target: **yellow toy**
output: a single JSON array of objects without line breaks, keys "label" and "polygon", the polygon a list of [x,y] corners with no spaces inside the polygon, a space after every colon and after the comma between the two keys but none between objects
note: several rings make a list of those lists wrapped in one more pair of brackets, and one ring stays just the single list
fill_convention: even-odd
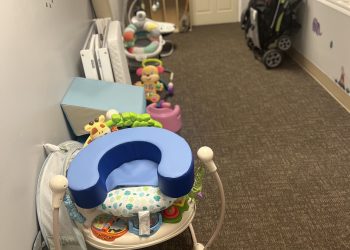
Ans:
[{"label": "yellow toy", "polygon": [[104,115],[100,115],[100,116],[93,121],[92,121],[84,127],[85,131],[90,132],[90,135],[84,145],[85,148],[89,143],[90,143],[97,138],[107,134],[110,133],[111,133],[111,129],[105,124],[105,117]]},{"label": "yellow toy", "polygon": [[[146,98],[146,100],[155,103],[160,101],[160,95],[157,93],[163,91],[164,87],[163,83],[160,82],[160,78],[159,74],[163,73],[164,69],[160,60],[156,59],[148,59],[143,61],[142,65],[143,67],[138,69],[136,73],[137,73],[138,76],[141,76],[141,81],[136,82],[135,85],[144,87]],[[160,65],[157,66],[151,65],[146,65],[147,62],[156,62]]]}]

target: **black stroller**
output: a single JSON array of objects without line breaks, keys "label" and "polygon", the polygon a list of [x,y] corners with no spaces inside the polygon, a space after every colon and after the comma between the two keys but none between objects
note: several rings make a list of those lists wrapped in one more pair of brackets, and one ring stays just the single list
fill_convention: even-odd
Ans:
[{"label": "black stroller", "polygon": [[245,34],[248,47],[253,50],[256,57],[261,59],[267,68],[276,68],[282,63],[283,57],[283,52],[288,51],[292,46],[291,35],[300,28],[300,24],[296,20],[295,10],[303,0],[250,0],[249,4],[246,10],[243,11],[241,19],[241,26],[244,31],[245,29]]}]

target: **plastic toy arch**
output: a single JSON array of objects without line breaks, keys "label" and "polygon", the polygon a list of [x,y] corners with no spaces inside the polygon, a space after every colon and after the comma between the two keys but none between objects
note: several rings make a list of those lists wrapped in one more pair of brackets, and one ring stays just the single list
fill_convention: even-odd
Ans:
[{"label": "plastic toy arch", "polygon": [[155,62],[156,66],[163,66],[163,62],[159,59],[155,58],[147,58],[149,59],[144,59],[142,62],[142,67],[145,67],[149,65],[150,64],[154,64]]},{"label": "plastic toy arch", "polygon": [[115,172],[122,166],[126,164],[129,174],[125,175],[130,180],[124,180],[123,186],[141,186],[148,185],[147,180],[141,170],[138,174],[137,169],[133,168],[133,161],[142,160],[146,160],[151,161],[157,164],[157,168],[155,172],[157,176],[159,188],[163,194],[175,198],[183,196],[190,192],[194,181],[194,172],[192,152],[186,141],[181,137],[176,134],[161,128],[142,127],[126,129],[113,133],[109,134],[94,141],[77,155],[71,163],[67,175],[70,191],[78,206],[84,208],[93,208],[101,204],[105,199],[109,191],[116,187],[118,176]]}]

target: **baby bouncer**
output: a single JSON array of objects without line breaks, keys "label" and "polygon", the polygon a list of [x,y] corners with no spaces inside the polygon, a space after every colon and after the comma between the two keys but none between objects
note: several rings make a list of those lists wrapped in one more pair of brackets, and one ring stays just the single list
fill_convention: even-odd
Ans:
[{"label": "baby bouncer", "polygon": [[[172,54],[176,46],[170,41],[164,40],[163,36],[171,34],[175,31],[175,24],[172,23],[155,21],[146,17],[146,13],[141,6],[143,6],[142,1],[134,0],[130,4],[129,9],[127,14],[129,25],[125,28],[123,36],[126,56],[128,57],[130,64],[136,64],[135,61],[140,62],[145,59],[150,58],[164,57]],[[152,5],[151,9],[155,10],[161,6],[158,0]],[[132,16],[134,12],[136,14],[133,16]]]},{"label": "baby bouncer", "polygon": [[[87,249],[85,242],[98,249],[138,249],[155,245],[173,238],[189,228],[193,239],[193,249],[206,249],[213,243],[221,228],[224,219],[225,205],[224,190],[213,159],[213,151],[208,147],[201,147],[197,153],[199,159],[205,165],[208,172],[213,174],[220,191],[221,206],[219,220],[215,230],[206,245],[198,243],[192,223],[196,212],[196,195],[200,190],[201,185],[198,176],[202,176],[204,169],[200,167],[195,172],[194,161],[190,147],[182,137],[170,131],[157,127],[134,127],[107,134],[93,141],[83,149],[81,143],[70,141],[57,146],[46,144],[45,147],[50,153],[41,171],[38,185],[37,200],[39,223],[48,247],[56,249]],[[49,186],[52,191],[52,201],[44,192]]]},{"label": "baby bouncer", "polygon": [[135,17],[132,22],[125,28],[123,36],[124,40],[125,52],[128,58],[138,61],[141,61],[147,58],[157,57],[161,52],[165,43],[161,34],[159,28],[157,24],[151,20],[146,20],[146,13],[143,11],[138,11]]}]

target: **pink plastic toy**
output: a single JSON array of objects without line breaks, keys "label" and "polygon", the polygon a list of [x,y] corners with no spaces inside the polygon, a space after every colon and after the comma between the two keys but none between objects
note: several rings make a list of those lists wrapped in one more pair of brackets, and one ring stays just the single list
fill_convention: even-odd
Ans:
[{"label": "pink plastic toy", "polygon": [[176,104],[173,108],[170,103],[166,102],[161,103],[161,107],[157,107],[156,103],[149,104],[146,109],[153,119],[162,123],[163,127],[164,128],[169,130],[173,132],[177,132],[181,129],[182,125],[181,111],[179,106],[177,105]]}]

